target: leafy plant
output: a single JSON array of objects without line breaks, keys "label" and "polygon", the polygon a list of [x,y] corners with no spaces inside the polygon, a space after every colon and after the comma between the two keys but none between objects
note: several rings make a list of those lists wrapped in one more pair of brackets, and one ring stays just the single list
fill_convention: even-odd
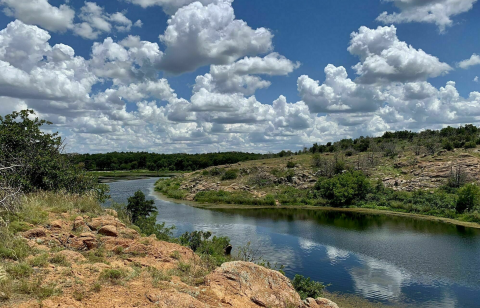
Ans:
[{"label": "leafy plant", "polygon": [[156,207],[152,206],[154,205],[154,200],[146,200],[144,193],[139,189],[133,196],[128,198],[127,210],[131,215],[132,223],[136,223],[140,219],[144,219],[156,210]]},{"label": "leafy plant", "polygon": [[237,171],[233,170],[227,170],[222,177],[221,180],[225,181],[226,180],[233,180],[237,178]]},{"label": "leafy plant", "polygon": [[456,205],[456,211],[459,213],[463,213],[472,210],[480,205],[480,188],[475,184],[467,184],[458,191],[458,199]]},{"label": "leafy plant", "polygon": [[329,179],[322,178],[316,183],[314,188],[319,194],[323,198],[329,201],[333,206],[340,206],[351,205],[356,200],[364,200],[371,188],[370,184],[363,172],[357,171],[353,171],[349,172],[346,172]]},{"label": "leafy plant", "polygon": [[302,300],[309,298],[317,298],[321,296],[325,287],[324,283],[314,281],[301,275],[295,275],[294,279],[292,280],[292,284],[300,296]]}]

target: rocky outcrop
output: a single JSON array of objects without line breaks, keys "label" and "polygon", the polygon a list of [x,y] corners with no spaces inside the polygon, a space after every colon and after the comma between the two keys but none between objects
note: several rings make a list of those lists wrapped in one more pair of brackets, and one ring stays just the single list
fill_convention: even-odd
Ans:
[{"label": "rocky outcrop", "polygon": [[251,263],[237,261],[235,262],[224,263],[222,266],[206,277],[206,284],[221,301],[221,302],[233,307],[277,307],[281,308],[292,307],[299,307],[301,302],[300,296],[295,291],[289,279],[277,271],[273,271]]},{"label": "rocky outcrop", "polygon": [[[160,241],[154,236],[140,237],[136,231],[127,227],[111,213],[91,219],[87,216],[77,216],[73,223],[66,214],[64,219],[54,220],[47,224],[47,228],[35,228],[23,233],[29,245],[48,255],[47,260],[57,260],[46,266],[35,270],[42,273],[42,281],[55,286],[63,291],[43,301],[41,307],[100,307],[183,307],[187,308],[223,307],[256,308],[260,307],[297,308],[339,308],[333,303],[324,299],[309,299],[302,301],[287,277],[276,271],[251,263],[238,261],[225,263],[208,274],[208,267],[191,249],[177,244]],[[119,281],[114,284],[101,279],[105,271],[119,275]],[[38,307],[38,300],[33,300],[15,303],[15,307]],[[0,265],[0,280],[6,275]],[[91,288],[100,282],[101,286],[96,291]],[[90,231],[80,232],[86,226]]]}]

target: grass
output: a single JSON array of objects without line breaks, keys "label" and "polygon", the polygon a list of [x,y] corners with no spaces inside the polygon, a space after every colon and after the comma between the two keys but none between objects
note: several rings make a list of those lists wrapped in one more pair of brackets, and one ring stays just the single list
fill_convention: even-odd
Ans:
[{"label": "grass", "polygon": [[71,266],[70,261],[69,263],[67,259],[64,255],[56,254],[49,260],[50,262],[51,263],[64,266],[66,267],[70,267]]},{"label": "grass", "polygon": [[105,269],[100,273],[99,280],[99,281],[103,282],[107,282],[113,285],[118,285],[122,283],[122,279],[126,279],[127,275],[125,271],[121,269]]},{"label": "grass", "polygon": [[219,191],[205,191],[197,193],[194,200],[198,202],[207,203],[232,204],[257,205],[275,205],[275,199],[272,195],[268,195],[263,198],[255,198],[251,193],[247,192],[229,192],[221,190]]}]

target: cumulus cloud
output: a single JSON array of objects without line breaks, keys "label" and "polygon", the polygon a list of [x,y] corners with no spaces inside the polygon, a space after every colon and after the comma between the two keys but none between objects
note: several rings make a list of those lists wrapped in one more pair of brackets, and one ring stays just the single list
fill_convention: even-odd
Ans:
[{"label": "cumulus cloud", "polygon": [[[94,2],[85,2],[78,17],[84,22],[73,25],[73,30],[75,34],[87,39],[95,40],[103,33],[108,33],[112,31],[113,27],[120,32],[129,32],[133,25],[132,21],[125,16],[123,12],[118,12],[111,14],[105,12],[103,8],[99,6]],[[137,21],[135,25],[137,26],[141,26],[141,21]]]},{"label": "cumulus cloud", "polygon": [[169,19],[167,28],[164,34],[159,37],[166,46],[165,54],[158,67],[170,73],[178,74],[194,70],[202,66],[210,64],[221,65],[231,64],[238,59],[245,56],[266,53],[272,49],[272,41],[273,35],[265,28],[252,29],[244,21],[235,19],[234,12],[230,1],[222,0],[205,6],[198,1],[181,8]]},{"label": "cumulus cloud", "polygon": [[442,33],[447,26],[451,26],[453,23],[451,17],[467,12],[472,9],[473,5],[477,0],[382,0],[386,2],[392,2],[398,8],[400,12],[391,13],[383,12],[377,19],[377,20],[386,24],[397,23],[419,22],[432,23],[436,24]]},{"label": "cumulus cloud", "polygon": [[473,81],[478,83],[479,82],[479,78],[480,77],[476,76]]},{"label": "cumulus cloud", "polygon": [[353,67],[359,76],[358,82],[368,84],[380,82],[411,82],[439,76],[447,73],[452,69],[448,64],[440,62],[438,58],[428,54],[420,49],[418,50],[398,39],[395,26],[385,27],[379,27],[376,29],[371,29],[362,26],[359,31],[351,34],[351,41],[348,50],[350,53],[359,57],[361,62]]},{"label": "cumulus cloud", "polygon": [[126,0],[134,4],[140,5],[141,7],[145,8],[153,6],[159,6],[163,7],[164,12],[170,15],[172,15],[179,9],[189,4],[197,1],[205,5],[212,3],[227,2],[233,2],[233,0]]},{"label": "cumulus cloud", "polygon": [[321,85],[316,81],[305,75],[300,76],[297,82],[297,86],[300,97],[308,106],[311,112],[318,113],[337,113],[375,111],[382,103],[382,93],[377,88],[366,85],[357,84],[349,78],[345,67],[339,67],[329,64],[325,69],[326,78],[325,82]]},{"label": "cumulus cloud", "polygon": [[151,79],[156,78],[157,72],[153,65],[162,59],[163,54],[160,50],[158,44],[145,41],[141,41],[140,37],[136,36],[129,36],[119,43],[114,42],[112,38],[108,37],[101,43],[95,42],[92,48],[92,57],[90,61],[93,72],[100,77],[113,79],[114,84],[132,82],[136,80]]},{"label": "cumulus cloud", "polygon": [[3,10],[6,15],[16,18],[27,24],[37,25],[50,31],[64,32],[68,29],[72,28],[75,15],[75,11],[67,5],[63,4],[58,7],[53,6],[46,0],[1,0],[0,4],[6,7]]},{"label": "cumulus cloud", "polygon": [[81,100],[87,98],[91,89],[92,85],[97,82],[97,77],[89,71],[86,61],[81,57],[76,57],[73,49],[67,45],[59,44],[52,47],[48,42],[50,35],[46,31],[34,26],[27,25],[18,20],[9,24],[6,28],[0,31],[0,65],[2,69],[0,73],[0,95],[19,98],[46,99],[56,100],[75,99]]},{"label": "cumulus cloud", "polygon": [[458,66],[459,67],[463,69],[467,69],[471,67],[472,66],[480,65],[480,56],[476,54],[473,54],[470,58],[462,61],[457,64]]},{"label": "cumulus cloud", "polygon": [[278,75],[287,75],[300,66],[299,62],[295,63],[277,53],[272,53],[262,58],[260,57],[246,57],[230,65],[212,65],[210,69],[210,73],[197,77],[194,87],[194,92],[198,92],[202,87],[211,92],[226,93],[242,93],[245,95],[250,95],[255,94],[256,90],[269,87],[271,83],[253,75],[267,75],[271,76]]}]

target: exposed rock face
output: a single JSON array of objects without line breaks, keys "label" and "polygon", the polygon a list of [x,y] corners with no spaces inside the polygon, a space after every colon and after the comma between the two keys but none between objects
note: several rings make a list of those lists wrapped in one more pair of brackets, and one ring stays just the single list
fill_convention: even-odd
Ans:
[{"label": "exposed rock face", "polygon": [[118,237],[118,233],[116,227],[111,225],[108,225],[103,227],[98,230],[98,234],[101,234],[107,236]]},{"label": "exposed rock face", "polygon": [[304,304],[302,308],[339,308],[337,304],[327,299],[323,298],[319,298],[315,299],[311,298],[307,298],[304,302]]},{"label": "exposed rock face", "polygon": [[46,230],[43,228],[36,228],[29,230],[23,233],[23,236],[26,238],[34,238],[45,237],[46,235]]},{"label": "exposed rock face", "polygon": [[86,224],[83,217],[81,216],[77,216],[75,220],[73,226],[73,230],[76,231],[86,232],[90,232],[91,230]]},{"label": "exposed rock face", "polygon": [[[278,272],[250,263],[237,261],[226,263],[206,276],[207,268],[198,255],[188,248],[177,244],[160,241],[154,236],[141,238],[136,231],[127,227],[111,215],[100,216],[91,220],[92,229],[99,230],[79,233],[70,231],[74,229],[81,230],[90,218],[78,216],[72,225],[68,215],[58,222],[61,228],[52,228],[54,220],[47,225],[50,229],[36,228],[24,233],[29,245],[49,253],[50,258],[59,255],[65,257],[69,264],[67,268],[62,264],[51,264],[46,268],[42,277],[44,283],[52,283],[62,290],[61,294],[43,300],[42,307],[92,307],[96,308],[111,307],[155,307],[204,308],[208,307],[229,308],[235,307],[242,308],[274,307],[283,308],[339,308],[333,303],[324,299],[302,301],[294,289],[289,279]],[[101,272],[114,269],[133,277],[118,284],[110,284],[102,280]],[[36,299],[16,303],[13,307],[39,307]],[[103,284],[100,289],[94,292],[90,287],[99,281]],[[0,265],[0,281],[7,275]],[[97,256],[95,249],[100,246],[104,251]],[[153,273],[157,273],[160,278],[155,283]],[[59,252],[51,250],[54,246],[62,248]],[[193,273],[202,273],[192,281]],[[79,300],[79,293],[86,295]],[[99,259],[90,259],[93,254]],[[73,280],[80,282],[73,285]]]},{"label": "exposed rock face", "polygon": [[233,307],[277,307],[281,308],[292,307],[299,307],[301,302],[300,296],[296,293],[289,279],[278,272],[270,270],[252,263],[236,261],[222,264],[222,266],[206,277],[206,283],[216,295],[220,298],[222,302]]}]

